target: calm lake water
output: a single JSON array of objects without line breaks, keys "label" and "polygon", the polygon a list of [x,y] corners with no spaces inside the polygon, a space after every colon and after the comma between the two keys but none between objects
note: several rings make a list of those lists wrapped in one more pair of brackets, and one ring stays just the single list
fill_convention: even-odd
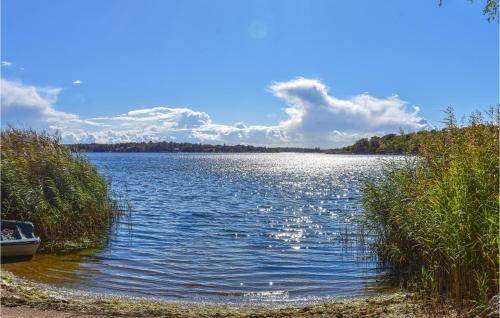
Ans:
[{"label": "calm lake water", "polygon": [[327,297],[354,297],[369,294],[379,289],[375,282],[380,274],[377,264],[360,242],[353,220],[362,213],[360,188],[360,179],[378,173],[382,164],[389,157],[308,154],[204,154],[95,153],[87,155],[101,173],[112,178],[113,188],[118,195],[129,198],[133,210],[129,220],[123,219],[117,226],[107,247],[99,250],[90,250],[68,255],[36,255],[31,262],[4,264],[5,268],[21,276],[73,289],[190,301],[261,302],[305,301]]}]

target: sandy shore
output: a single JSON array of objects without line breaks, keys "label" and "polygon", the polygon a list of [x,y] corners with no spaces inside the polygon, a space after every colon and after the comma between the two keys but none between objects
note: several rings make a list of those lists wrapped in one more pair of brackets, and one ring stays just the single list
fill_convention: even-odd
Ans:
[{"label": "sandy shore", "polygon": [[75,317],[82,318],[91,318],[104,317],[101,315],[91,315],[83,314],[72,312],[59,311],[53,310],[44,310],[28,307],[23,306],[11,307],[2,306],[0,312],[0,317],[11,318],[71,318]]},{"label": "sandy shore", "polygon": [[78,317],[87,318],[109,316],[134,317],[174,317],[178,318],[197,317],[205,317],[272,318],[277,317],[281,318],[290,317],[306,318],[317,317],[463,317],[449,305],[435,305],[414,294],[398,293],[375,297],[330,303],[287,307],[267,307],[255,305],[243,305],[239,306],[173,302],[112,297],[70,296],[53,288],[47,289],[41,289],[28,282],[19,280],[8,274],[2,272],[1,303],[1,317],[18,317],[55,318]]}]

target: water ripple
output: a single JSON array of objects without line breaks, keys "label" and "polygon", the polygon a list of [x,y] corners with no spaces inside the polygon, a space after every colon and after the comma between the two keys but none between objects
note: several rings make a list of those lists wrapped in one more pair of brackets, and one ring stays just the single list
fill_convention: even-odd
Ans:
[{"label": "water ripple", "polygon": [[90,154],[89,157],[101,172],[111,177],[114,191],[127,196],[133,207],[130,223],[123,221],[118,224],[108,246],[101,250],[86,251],[71,255],[37,255],[31,262],[19,264],[6,264],[6,268],[20,275],[67,287],[140,296],[153,296],[169,299],[221,301],[292,301],[309,297],[339,297],[364,295],[373,290],[375,281],[380,273],[377,264],[363,247],[359,245],[353,219],[362,213],[360,187],[361,178],[377,173],[384,158],[372,156],[341,156],[313,154]]}]

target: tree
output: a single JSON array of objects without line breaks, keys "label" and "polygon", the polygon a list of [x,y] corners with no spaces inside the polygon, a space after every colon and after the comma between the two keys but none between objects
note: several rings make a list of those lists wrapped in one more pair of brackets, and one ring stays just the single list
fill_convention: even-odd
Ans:
[{"label": "tree", "polygon": [[[499,18],[499,10],[498,12],[499,6],[499,0],[486,0],[486,3],[483,10],[483,16],[484,14],[487,18],[488,23],[489,22],[497,20],[498,22]],[[443,2],[443,0],[438,0],[439,6],[442,6]],[[467,0],[471,2],[474,0]]]}]

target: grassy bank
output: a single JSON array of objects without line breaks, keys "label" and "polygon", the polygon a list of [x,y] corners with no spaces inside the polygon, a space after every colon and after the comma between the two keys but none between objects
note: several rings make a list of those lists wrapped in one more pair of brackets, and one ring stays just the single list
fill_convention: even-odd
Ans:
[{"label": "grassy bank", "polygon": [[491,297],[497,294],[499,289],[499,174],[498,111],[493,109],[487,116],[475,112],[464,125],[459,125],[450,109],[443,133],[422,135],[417,157],[407,159],[403,165],[392,165],[385,168],[382,178],[366,182],[364,189],[364,198],[369,228],[379,236],[373,247],[380,259],[390,270],[399,283],[425,291],[434,299],[451,298],[459,306],[485,306]]},{"label": "grassy bank", "polygon": [[58,137],[30,130],[10,129],[1,132],[1,215],[2,219],[12,219],[30,221],[34,223],[36,232],[48,246],[86,246],[98,244],[109,231],[110,226],[118,216],[120,211],[117,204],[112,197],[109,185],[98,173],[95,167],[88,162],[85,157],[72,155],[69,149],[61,144]]}]

